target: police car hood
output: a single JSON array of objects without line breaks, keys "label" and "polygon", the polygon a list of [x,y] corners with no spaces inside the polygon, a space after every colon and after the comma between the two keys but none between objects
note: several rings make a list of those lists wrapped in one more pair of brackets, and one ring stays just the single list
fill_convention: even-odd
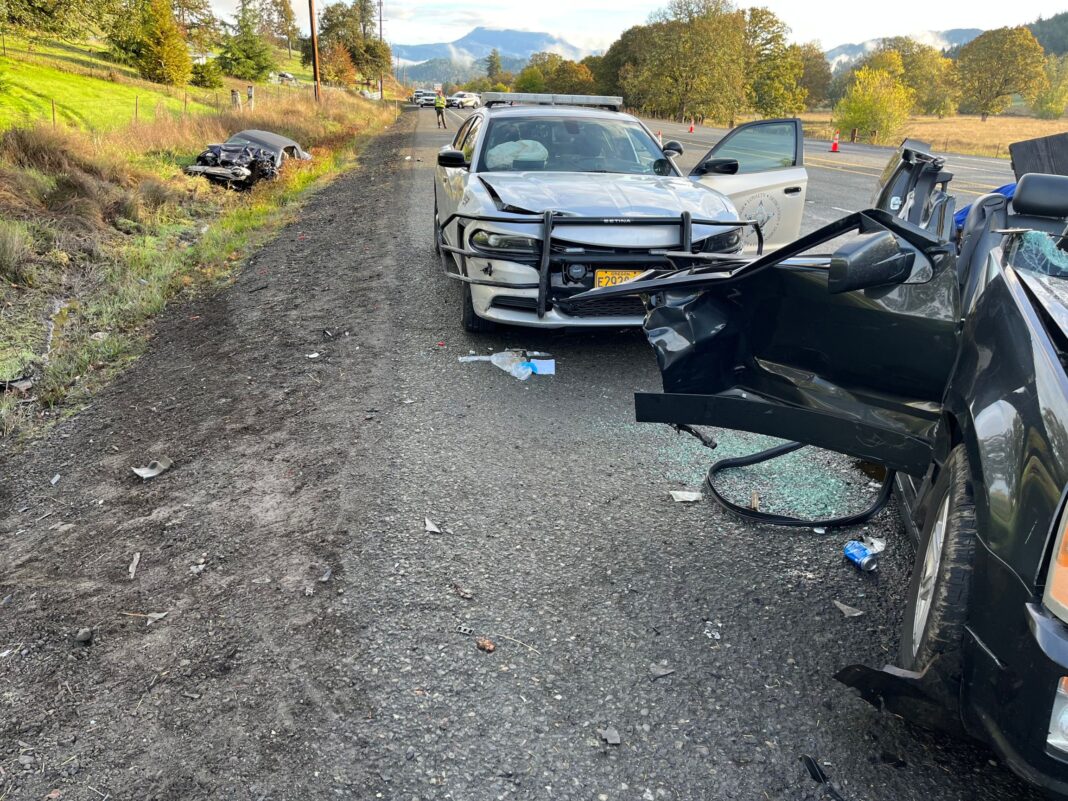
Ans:
[{"label": "police car hood", "polygon": [[[696,218],[719,220],[737,220],[736,209],[725,196],[685,178],[665,176],[599,173],[529,172],[482,173],[478,176],[486,186],[500,211],[539,213],[550,210],[564,215],[621,219],[648,217],[677,217],[687,210]],[[569,226],[554,231],[554,237],[591,245],[658,248],[676,246],[679,241],[679,226],[630,226],[622,224],[605,226]],[[728,230],[722,227],[693,225],[694,241]]]}]

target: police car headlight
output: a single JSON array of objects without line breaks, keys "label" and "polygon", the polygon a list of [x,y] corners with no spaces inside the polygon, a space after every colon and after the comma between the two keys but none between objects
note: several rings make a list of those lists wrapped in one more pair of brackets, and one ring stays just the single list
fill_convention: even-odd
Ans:
[{"label": "police car headlight", "polygon": [[539,241],[533,238],[521,235],[496,233],[482,230],[477,230],[471,234],[470,241],[473,246],[481,250],[508,254],[523,255],[532,255],[538,252]]},{"label": "police car headlight", "polygon": [[740,251],[742,246],[742,234],[741,229],[736,228],[727,231],[727,232],[709,237],[701,242],[700,247],[701,252],[712,253],[732,253]]}]

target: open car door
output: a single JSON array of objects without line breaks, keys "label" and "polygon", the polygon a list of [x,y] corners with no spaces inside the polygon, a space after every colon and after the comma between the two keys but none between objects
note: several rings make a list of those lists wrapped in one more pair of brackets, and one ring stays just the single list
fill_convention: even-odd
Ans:
[{"label": "open car door", "polygon": [[[800,119],[774,119],[751,122],[734,128],[707,153],[690,173],[691,178],[729,197],[736,207],[740,218],[755,220],[761,224],[766,248],[772,250],[791,242],[799,236],[807,189],[807,172],[804,166],[802,125]],[[755,234],[749,233],[745,242],[747,248],[756,248]]]},{"label": "open car door", "polygon": [[[665,392],[636,394],[636,418],[643,422],[682,423],[739,429],[798,441],[877,462],[913,475],[923,474],[930,462],[944,394],[958,351],[959,292],[953,244],[884,210],[854,213],[777,251],[751,261],[692,270],[584,293],[573,303],[635,292],[648,298],[645,332],[656,353]],[[801,256],[838,237],[845,241],[832,256]]]}]

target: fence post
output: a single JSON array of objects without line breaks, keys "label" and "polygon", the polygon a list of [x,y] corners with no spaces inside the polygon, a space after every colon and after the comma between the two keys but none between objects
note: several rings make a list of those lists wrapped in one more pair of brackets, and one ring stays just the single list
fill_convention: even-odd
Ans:
[{"label": "fence post", "polygon": [[52,126],[54,130],[57,126],[56,104],[54,98],[51,100],[52,122]]},{"label": "fence post", "polygon": [[135,96],[135,100],[134,121],[136,122],[139,118],[139,96]]},{"label": "fence post", "polygon": [[854,127],[851,132],[850,141],[853,144],[857,143],[858,135],[858,128]]},{"label": "fence post", "polygon": [[1000,156],[1000,149],[1001,145],[999,141],[996,149],[995,158],[999,158]]},{"label": "fence post", "polygon": [[185,92],[184,96],[183,107],[183,116],[187,116],[188,106],[188,92]]}]

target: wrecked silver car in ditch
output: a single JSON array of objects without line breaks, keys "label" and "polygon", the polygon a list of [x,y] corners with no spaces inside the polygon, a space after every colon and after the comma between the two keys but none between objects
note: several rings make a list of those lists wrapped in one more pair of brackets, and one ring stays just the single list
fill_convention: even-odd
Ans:
[{"label": "wrecked silver car in ditch", "polygon": [[276,177],[287,159],[311,160],[312,156],[303,150],[299,144],[293,140],[271,132],[249,129],[233,135],[225,143],[209,145],[185,171],[188,175],[202,176],[234,188],[247,188],[262,180]]},{"label": "wrecked silver car in ditch", "polygon": [[[872,702],[916,722],[964,732],[989,744],[1017,774],[1059,795],[1068,795],[1068,304],[1068,176],[1035,173],[1021,175],[1011,204],[1001,193],[982,196],[970,208],[958,239],[953,220],[954,203],[944,162],[916,143],[906,143],[871,209],[847,216],[767,256],[687,267],[669,275],[591,291],[573,300],[574,304],[639,294],[647,306],[644,329],[659,362],[664,392],[636,394],[637,421],[740,429],[794,441],[778,449],[814,445],[884,465],[916,553],[895,666],[845,666],[837,676]],[[817,255],[822,244],[838,245],[831,255]]]}]

